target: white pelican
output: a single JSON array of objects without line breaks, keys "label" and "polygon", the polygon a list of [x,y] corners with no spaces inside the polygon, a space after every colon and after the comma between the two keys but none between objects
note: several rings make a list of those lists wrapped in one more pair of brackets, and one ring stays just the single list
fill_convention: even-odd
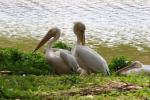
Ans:
[{"label": "white pelican", "polygon": [[45,51],[45,53],[46,59],[51,66],[52,64],[53,69],[54,67],[54,72],[57,74],[68,74],[76,71],[78,66],[78,64],[75,58],[73,58],[75,57],[71,55],[71,52],[63,49],[52,48],[51,46],[53,42],[57,41],[59,39],[60,35],[61,34],[60,29],[56,28],[51,28],[53,29],[50,29],[43,39],[40,42],[35,49],[34,52],[37,50],[49,40],[48,45],[48,46]]},{"label": "white pelican", "polygon": [[117,71],[117,73],[124,75],[127,75],[131,73],[139,74],[144,72],[145,73],[150,74],[150,65],[143,65],[142,63],[138,61],[134,61],[131,65],[123,68]]},{"label": "white pelican", "polygon": [[107,75],[111,74],[109,72],[109,70],[106,60],[95,51],[87,46],[85,46],[85,29],[86,29],[84,24],[80,22],[75,22],[74,25],[73,30],[77,38],[77,42],[73,50],[72,49],[72,53],[75,57],[78,63],[80,68],[79,68],[78,72],[79,71],[81,75],[89,74],[91,73],[95,73],[99,72],[105,74],[105,75],[109,74]]}]

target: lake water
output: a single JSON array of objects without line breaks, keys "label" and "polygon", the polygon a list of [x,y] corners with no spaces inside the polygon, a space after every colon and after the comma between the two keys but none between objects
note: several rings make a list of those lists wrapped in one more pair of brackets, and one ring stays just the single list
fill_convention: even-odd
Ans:
[{"label": "lake water", "polygon": [[3,35],[15,37],[21,36],[26,37],[32,36],[30,37],[40,38],[52,27],[56,26],[62,29],[63,34],[62,39],[66,39],[72,41],[76,38],[75,37],[72,31],[73,22],[77,21],[81,21],[86,24],[87,28],[86,33],[86,38],[89,40],[93,39],[100,43],[104,43],[109,46],[121,44],[127,44],[135,46],[140,50],[141,45],[143,46],[150,47],[150,0],[73,0],[18,0],[0,0],[0,35]]}]

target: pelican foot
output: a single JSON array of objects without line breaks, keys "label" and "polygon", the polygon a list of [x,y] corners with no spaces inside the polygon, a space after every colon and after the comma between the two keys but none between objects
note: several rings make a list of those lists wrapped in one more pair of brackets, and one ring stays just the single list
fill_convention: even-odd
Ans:
[{"label": "pelican foot", "polygon": [[88,75],[88,72],[82,68],[79,67],[77,70],[77,72],[81,75],[79,76],[84,76]]}]

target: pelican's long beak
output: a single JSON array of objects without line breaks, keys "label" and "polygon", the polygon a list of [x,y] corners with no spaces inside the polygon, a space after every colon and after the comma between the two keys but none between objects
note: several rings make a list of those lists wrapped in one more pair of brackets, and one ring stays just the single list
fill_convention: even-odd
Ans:
[{"label": "pelican's long beak", "polygon": [[133,62],[132,63],[132,64],[126,67],[119,69],[121,70],[116,71],[116,73],[121,73],[119,72],[127,71],[131,69],[140,68],[142,67],[142,63],[138,62],[140,61],[135,61]]},{"label": "pelican's long beak", "polygon": [[130,69],[133,69],[129,66],[122,68],[115,72],[118,74],[121,72],[126,71]]},{"label": "pelican's long beak", "polygon": [[85,34],[83,33],[84,34],[79,34],[79,39],[83,46],[84,44],[85,46]]},{"label": "pelican's long beak", "polygon": [[85,34],[83,34],[82,37],[82,45],[85,45]]},{"label": "pelican's long beak", "polygon": [[35,52],[42,46],[51,38],[53,37],[51,33],[50,35],[50,32],[48,32],[39,43],[36,47],[33,52]]}]

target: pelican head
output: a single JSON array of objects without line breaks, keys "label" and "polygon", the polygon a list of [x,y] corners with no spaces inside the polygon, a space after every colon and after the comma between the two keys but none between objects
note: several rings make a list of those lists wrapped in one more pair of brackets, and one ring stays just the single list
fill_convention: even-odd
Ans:
[{"label": "pelican head", "polygon": [[40,47],[44,45],[48,40],[52,38],[53,40],[51,41],[53,41],[57,40],[60,36],[61,32],[60,29],[55,27],[55,28],[50,29],[46,35],[44,37],[39,43],[33,52],[37,51]]},{"label": "pelican head", "polygon": [[134,68],[141,68],[143,64],[139,61],[134,61],[133,63],[132,61],[131,67]]},{"label": "pelican head", "polygon": [[76,35],[79,42],[83,44],[81,45],[85,45],[85,29],[86,29],[85,25],[81,22],[75,22],[74,25],[73,30],[75,34]]}]

